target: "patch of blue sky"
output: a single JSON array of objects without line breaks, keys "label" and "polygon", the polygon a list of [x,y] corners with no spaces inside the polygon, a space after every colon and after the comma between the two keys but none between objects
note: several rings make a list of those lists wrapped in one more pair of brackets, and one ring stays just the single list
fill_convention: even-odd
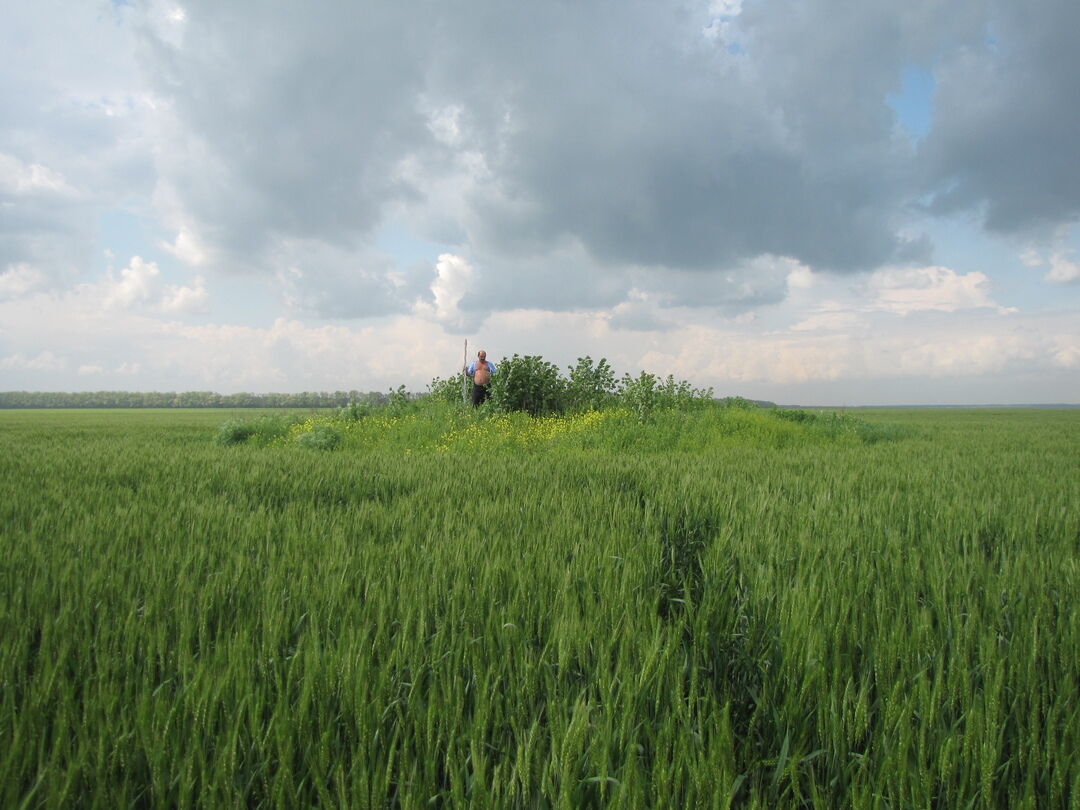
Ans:
[{"label": "patch of blue sky", "polygon": [[393,258],[402,267],[419,263],[429,264],[433,269],[440,254],[453,251],[452,246],[432,242],[419,238],[399,222],[391,219],[382,226],[375,241],[375,249]]},{"label": "patch of blue sky", "polygon": [[928,134],[932,125],[933,113],[932,102],[935,83],[932,71],[916,65],[908,65],[903,69],[900,92],[887,96],[886,101],[894,111],[900,124],[914,141],[920,140]]},{"label": "patch of blue sky", "polygon": [[1016,307],[1023,312],[1051,311],[1067,305],[1069,301],[1080,302],[1080,285],[1055,284],[1044,279],[1049,269],[1049,251],[1040,251],[1039,255],[1044,261],[1043,265],[1030,266],[1022,258],[1028,246],[1014,238],[986,233],[974,217],[952,217],[926,220],[918,225],[934,242],[933,264],[947,267],[959,274],[981,272],[987,276],[991,290],[990,297],[1001,307]]},{"label": "patch of blue sky", "polygon": [[102,265],[88,268],[96,274],[109,265],[119,268],[125,267],[133,256],[138,256],[148,261],[153,261],[160,248],[154,245],[147,236],[145,224],[142,218],[132,212],[121,209],[113,209],[102,215],[99,221],[99,254]]},{"label": "patch of blue sky", "polygon": [[99,221],[99,247],[97,264],[87,268],[86,282],[98,279],[111,267],[115,277],[130,264],[134,256],[157,265],[164,284],[191,287],[197,274],[202,276],[209,293],[208,312],[193,315],[179,316],[181,320],[209,321],[241,326],[264,327],[271,325],[281,314],[280,296],[265,283],[265,279],[248,276],[231,276],[202,268],[188,268],[167,250],[156,235],[157,224],[127,210],[115,209],[103,214]]}]

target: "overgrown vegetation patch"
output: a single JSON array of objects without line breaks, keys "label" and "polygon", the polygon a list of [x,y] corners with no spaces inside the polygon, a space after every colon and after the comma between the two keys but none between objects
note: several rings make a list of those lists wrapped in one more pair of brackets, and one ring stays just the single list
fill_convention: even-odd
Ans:
[{"label": "overgrown vegetation patch", "polygon": [[402,387],[390,392],[384,405],[355,402],[334,412],[300,418],[255,417],[249,421],[231,420],[219,428],[218,441],[222,444],[248,443],[279,447],[292,445],[321,450],[391,448],[407,453],[424,451],[485,453],[503,449],[569,449],[708,452],[724,442],[739,441],[777,446],[826,440],[869,443],[906,438],[914,433],[908,428],[871,423],[842,412],[818,412],[778,408],[764,409],[741,397],[713,398],[711,388],[696,388],[669,375],[665,380],[648,373],[617,378],[605,359],[580,358],[563,377],[556,366],[538,357],[516,355],[500,361],[489,401],[477,409],[462,402],[461,379],[434,379],[426,396],[410,397]]}]

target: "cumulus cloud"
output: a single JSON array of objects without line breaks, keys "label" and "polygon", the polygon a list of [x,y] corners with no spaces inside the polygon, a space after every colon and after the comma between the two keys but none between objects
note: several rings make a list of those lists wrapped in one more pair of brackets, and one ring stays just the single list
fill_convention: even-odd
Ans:
[{"label": "cumulus cloud", "polygon": [[122,268],[118,278],[110,278],[101,283],[102,303],[107,307],[129,308],[138,304],[145,304],[160,298],[162,283],[160,271],[156,263],[144,261],[140,256],[133,256],[128,267]]},{"label": "cumulus cloud", "polygon": [[1050,247],[1044,251],[1030,244],[1020,255],[1021,260],[1027,267],[1037,268],[1046,267],[1045,280],[1055,283],[1066,284],[1080,281],[1080,264],[1074,258],[1075,252],[1068,247],[1069,228],[1063,227],[1056,230],[1050,242]]},{"label": "cumulus cloud", "polygon": [[27,357],[22,354],[15,354],[0,359],[0,368],[5,370],[22,369],[37,371],[60,371],[67,368],[68,362],[65,357],[56,355],[50,351],[44,351],[33,357]]},{"label": "cumulus cloud", "polygon": [[208,251],[192,228],[187,226],[181,226],[172,242],[162,242],[160,246],[186,264],[192,266],[202,266],[208,263],[209,259]]},{"label": "cumulus cloud", "polygon": [[161,302],[161,310],[166,313],[172,313],[189,314],[206,312],[209,304],[209,294],[205,286],[205,279],[201,276],[196,276],[193,286],[169,285],[164,292]]},{"label": "cumulus cloud", "polygon": [[877,271],[870,276],[867,285],[872,297],[869,307],[905,315],[912,312],[924,310],[935,310],[950,312],[966,308],[992,307],[996,306],[989,296],[989,280],[985,274],[975,271],[964,274],[959,274],[947,267],[932,266],[920,268],[888,268]]},{"label": "cumulus cloud", "polygon": [[102,281],[83,284],[77,288],[77,295],[86,306],[100,306],[107,310],[122,310],[141,309],[175,315],[204,313],[209,307],[209,294],[203,276],[196,276],[192,286],[167,284],[157,263],[133,256],[127,266],[121,269],[117,276],[111,269]]},{"label": "cumulus cloud", "polygon": [[413,308],[416,313],[428,315],[449,328],[456,331],[464,327],[466,321],[460,308],[461,302],[474,281],[476,274],[471,264],[461,256],[447,253],[439,256],[435,268],[435,277],[430,286],[431,300],[418,300]]},{"label": "cumulus cloud", "polygon": [[67,196],[75,194],[75,190],[68,184],[62,174],[37,163],[28,165],[12,155],[0,154],[0,192],[12,195],[60,195]]},{"label": "cumulus cloud", "polygon": [[19,298],[40,289],[46,285],[46,276],[39,269],[24,263],[10,266],[4,273],[0,274],[0,300],[13,299]]},{"label": "cumulus cloud", "polygon": [[1072,283],[1080,281],[1080,263],[1061,253],[1053,253],[1049,260],[1050,269],[1046,276],[1047,281],[1059,283]]}]

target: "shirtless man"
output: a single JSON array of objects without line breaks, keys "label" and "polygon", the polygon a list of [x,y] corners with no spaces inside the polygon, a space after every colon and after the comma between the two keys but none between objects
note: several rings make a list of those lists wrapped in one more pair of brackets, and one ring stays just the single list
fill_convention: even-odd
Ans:
[{"label": "shirtless man", "polygon": [[466,370],[466,374],[473,379],[471,402],[474,407],[478,406],[489,398],[490,394],[489,387],[492,375],[496,372],[496,364],[486,361],[486,351],[480,350],[477,355],[477,360],[470,363]]}]

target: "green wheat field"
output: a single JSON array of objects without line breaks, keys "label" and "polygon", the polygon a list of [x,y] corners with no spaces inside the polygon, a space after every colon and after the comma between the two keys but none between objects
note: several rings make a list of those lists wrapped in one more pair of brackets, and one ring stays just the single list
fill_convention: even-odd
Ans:
[{"label": "green wheat field", "polygon": [[714,406],[657,413],[645,421],[619,410],[537,419],[520,414],[487,418],[448,404],[419,401],[347,419],[324,414],[245,416],[214,410],[0,411],[0,806],[7,808],[243,807],[456,808],[1079,808],[1080,792],[1080,410],[864,411],[837,416]]}]

